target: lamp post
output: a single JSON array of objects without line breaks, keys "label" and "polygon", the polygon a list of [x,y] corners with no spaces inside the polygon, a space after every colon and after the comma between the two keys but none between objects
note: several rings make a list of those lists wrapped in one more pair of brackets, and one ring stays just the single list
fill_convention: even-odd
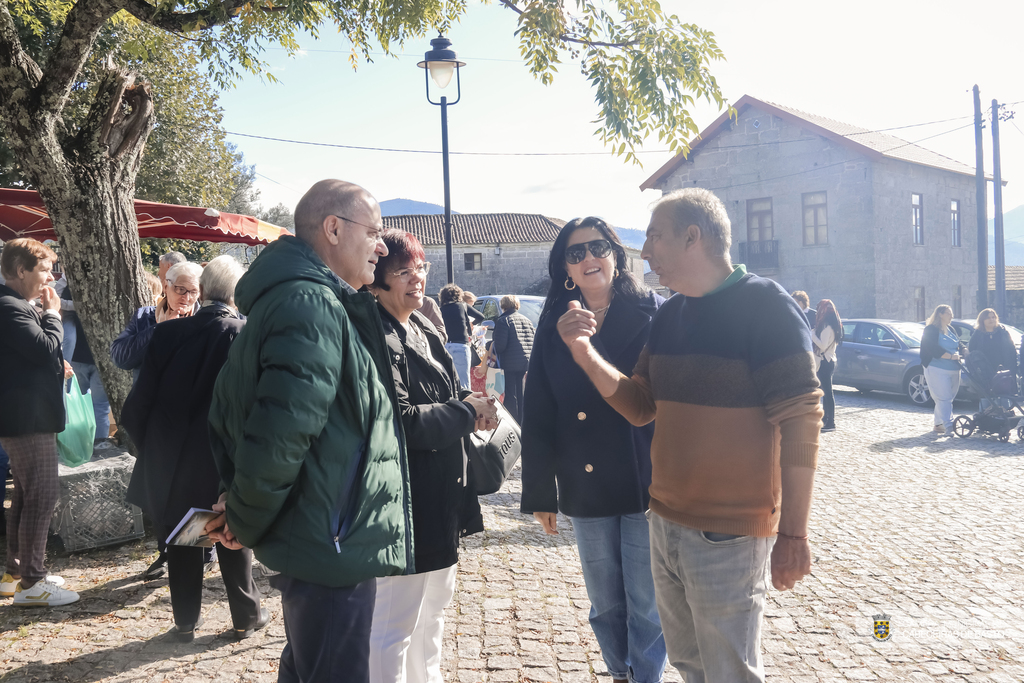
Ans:
[{"label": "lamp post", "polygon": [[[457,104],[461,97],[461,86],[458,69],[466,64],[457,59],[456,52],[451,49],[451,42],[442,35],[430,41],[431,49],[425,53],[424,60],[416,65],[424,69],[427,101],[441,107],[442,149],[443,167],[444,201],[445,212],[444,217],[446,255],[447,265],[447,283],[454,283],[452,232],[450,198],[449,161],[447,115],[447,106]],[[430,80],[433,80],[438,89],[444,90],[450,83],[454,71],[457,88],[456,98],[449,103],[446,96],[441,96],[439,102],[433,101],[430,96]]]}]

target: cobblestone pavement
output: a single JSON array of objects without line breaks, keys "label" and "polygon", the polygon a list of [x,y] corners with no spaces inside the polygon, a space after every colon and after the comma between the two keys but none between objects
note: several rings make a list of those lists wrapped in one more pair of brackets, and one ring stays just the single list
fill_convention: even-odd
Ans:
[{"label": "cobblestone pavement", "polygon": [[[811,534],[815,572],[789,593],[770,592],[762,641],[769,681],[907,680],[912,681],[1024,681],[1024,573],[1022,569],[1024,478],[1024,443],[974,435],[966,439],[931,434],[931,415],[900,397],[839,392],[836,433],[823,435]],[[51,568],[83,595],[78,604],[34,612],[0,605],[0,681],[274,681],[284,635],[279,596],[260,580],[273,619],[265,630],[240,643],[224,636],[230,625],[223,587],[216,572],[206,578],[205,623],[192,645],[170,642],[171,611],[166,580],[143,583],[137,577],[156,552],[153,540],[63,557],[52,553]],[[535,523],[518,512],[519,480],[513,478],[502,492],[482,499],[488,532],[467,539],[459,569],[457,595],[447,614],[443,667],[448,682],[557,681],[564,683],[610,683],[587,619],[589,605],[568,521],[560,517],[561,535],[547,538]],[[889,614],[892,638],[881,643],[872,637],[873,614]],[[665,680],[681,680],[671,668]]]}]

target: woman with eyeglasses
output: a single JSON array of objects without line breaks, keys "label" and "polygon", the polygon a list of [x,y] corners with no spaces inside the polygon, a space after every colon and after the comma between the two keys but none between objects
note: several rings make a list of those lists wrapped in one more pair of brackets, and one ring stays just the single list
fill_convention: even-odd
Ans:
[{"label": "woman with eyeglasses", "polygon": [[664,299],[648,290],[627,270],[625,250],[613,228],[599,218],[589,217],[568,222],[555,240],[549,259],[549,272],[552,282],[539,323],[525,389],[525,416],[522,426],[522,512],[533,514],[548,534],[557,534],[556,513],[560,511],[571,519],[591,607],[590,620],[610,676],[617,682],[654,683],[661,681],[667,658],[651,576],[649,531],[646,516],[651,478],[650,448],[654,424],[634,428],[603,399],[580,367],[574,361],[557,328],[571,304],[591,311],[599,329],[591,341],[599,352],[627,376],[631,374],[648,339],[652,318]]},{"label": "woman with eyeglasses", "polygon": [[433,324],[418,311],[422,303],[427,270],[423,248],[415,236],[392,228],[381,235],[389,253],[378,260],[370,291],[376,296],[388,348],[408,452],[416,574],[378,578],[370,639],[370,683],[443,682],[440,669],[444,610],[454,594],[459,537],[484,530],[472,475],[463,447],[463,439],[476,429],[492,429],[497,425],[493,399],[460,387],[454,364]]}]

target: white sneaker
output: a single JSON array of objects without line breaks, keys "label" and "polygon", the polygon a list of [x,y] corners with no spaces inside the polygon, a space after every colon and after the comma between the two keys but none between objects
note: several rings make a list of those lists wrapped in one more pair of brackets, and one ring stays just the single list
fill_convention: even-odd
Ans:
[{"label": "white sneaker", "polygon": [[14,597],[14,604],[20,606],[43,606],[50,607],[70,604],[79,600],[79,594],[73,591],[67,590],[47,580],[43,580],[38,582],[29,589],[23,589],[19,582]]},{"label": "white sneaker", "polygon": [[[15,579],[10,573],[4,573],[2,579],[0,579],[0,597],[10,597],[14,596],[20,583],[20,578]],[[62,577],[50,575],[45,580],[59,587],[64,585],[65,581]]]}]

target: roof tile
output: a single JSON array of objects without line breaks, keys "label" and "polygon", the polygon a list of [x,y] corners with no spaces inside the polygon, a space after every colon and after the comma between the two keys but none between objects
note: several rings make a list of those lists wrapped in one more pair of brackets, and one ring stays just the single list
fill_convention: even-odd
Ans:
[{"label": "roof tile", "polygon": [[[537,214],[501,213],[467,214],[461,213],[451,215],[452,224],[453,244],[507,244],[553,242],[566,221]],[[386,216],[382,218],[385,228],[398,228],[416,235],[424,246],[444,245],[444,216],[440,214],[418,214],[410,215]]]}]

